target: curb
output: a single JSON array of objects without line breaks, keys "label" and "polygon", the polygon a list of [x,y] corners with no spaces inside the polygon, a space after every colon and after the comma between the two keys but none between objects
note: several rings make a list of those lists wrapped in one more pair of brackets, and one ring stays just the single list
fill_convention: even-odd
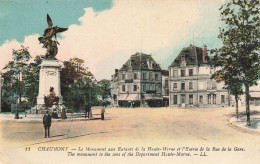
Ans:
[{"label": "curb", "polygon": [[247,132],[251,132],[256,134],[260,134],[260,131],[258,130],[252,129],[245,126],[243,125],[247,123],[246,122],[242,122],[241,120],[240,122],[238,121],[239,122],[235,121],[232,120],[237,120],[236,116],[232,117],[231,117],[227,119],[229,121],[230,125],[237,128],[241,130],[243,130]]}]

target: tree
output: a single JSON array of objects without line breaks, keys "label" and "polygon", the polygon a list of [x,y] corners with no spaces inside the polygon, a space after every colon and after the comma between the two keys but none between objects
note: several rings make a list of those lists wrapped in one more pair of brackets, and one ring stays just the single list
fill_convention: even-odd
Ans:
[{"label": "tree", "polygon": [[236,79],[233,75],[235,74],[233,72],[233,74],[227,71],[224,71],[224,69],[223,69],[216,71],[212,76],[212,78],[216,80],[218,82],[224,82],[225,86],[225,90],[226,88],[229,92],[231,94],[235,96],[236,113],[237,121],[238,119],[238,105],[239,95],[242,95],[243,93],[242,87],[242,83],[238,77]]},{"label": "tree", "polygon": [[17,101],[17,98],[21,104],[22,100],[22,97],[24,97],[25,89],[25,81],[23,81],[24,76],[23,76],[26,72],[27,66],[26,62],[28,62],[29,61],[31,57],[29,53],[28,48],[26,48],[22,46],[22,48],[18,50],[14,50],[13,48],[13,61],[9,61],[9,62],[4,68],[5,72],[6,71],[3,75],[3,76],[5,79],[3,87],[4,92],[7,96],[11,96],[14,97],[13,100]]},{"label": "tree", "polygon": [[76,111],[83,110],[88,111],[91,105],[97,105],[96,96],[96,87],[92,80],[94,79],[93,74],[84,67],[84,60],[77,58],[73,58],[68,61],[63,61],[64,67],[61,72],[61,87],[63,98],[67,107],[74,109],[72,110]]},{"label": "tree", "polygon": [[100,80],[98,83],[98,94],[101,96],[103,103],[106,103],[103,105],[107,104],[107,99],[111,97],[111,84],[110,80],[102,79],[104,80]]},{"label": "tree", "polygon": [[[260,22],[259,13],[260,15],[259,1],[255,0],[230,0],[229,2],[221,6],[220,10],[221,12],[221,18],[223,25],[220,30],[219,38],[223,41],[223,46],[220,48],[212,51],[215,55],[216,62],[216,66],[222,66],[222,72],[225,78],[223,79],[230,89],[230,86],[234,92],[232,93],[239,92],[241,84],[243,84],[245,88],[246,101],[246,105],[247,125],[250,126],[250,110],[249,101],[250,97],[249,92],[249,87],[255,85],[259,78],[260,72],[260,67],[259,63],[260,59],[259,53],[260,47]],[[236,82],[234,86],[228,85],[232,83],[232,82]]]},{"label": "tree", "polygon": [[86,68],[82,67],[84,64],[84,60],[82,59],[77,58],[73,58],[68,61],[64,61],[63,64],[64,68],[62,68],[61,75],[61,94],[64,95],[68,90],[69,85],[73,84],[75,80],[79,79],[86,75]]},{"label": "tree", "polygon": [[39,82],[40,66],[42,59],[40,56],[36,56],[33,63],[28,64],[28,66],[26,70],[24,75],[25,87],[25,94],[27,98],[31,105],[35,105],[37,101],[38,91],[39,86]]},{"label": "tree", "polygon": [[40,71],[39,65],[41,61],[42,60],[40,56],[36,56],[34,60],[34,62],[30,63],[29,62],[31,58],[29,51],[27,47],[22,46],[21,49],[15,50],[13,50],[13,60],[8,63],[4,68],[5,73],[3,74],[4,80],[5,78],[3,89],[3,97],[4,97],[3,101],[4,101],[6,106],[10,106],[12,101],[16,100],[17,102],[16,97],[18,98],[20,103],[23,103],[22,98],[23,98],[27,99],[29,104],[31,105],[35,105],[37,99],[36,99],[38,94],[39,76],[39,69]]}]

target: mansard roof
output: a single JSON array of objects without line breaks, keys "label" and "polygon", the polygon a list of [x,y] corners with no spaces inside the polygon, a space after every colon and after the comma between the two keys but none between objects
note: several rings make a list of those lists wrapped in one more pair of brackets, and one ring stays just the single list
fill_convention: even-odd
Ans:
[{"label": "mansard roof", "polygon": [[[146,70],[156,70],[160,71],[161,69],[160,65],[157,63],[155,61],[151,56],[151,55],[146,54],[142,53],[137,53],[133,55],[131,55],[131,56],[125,64],[121,67],[120,71],[127,71],[131,68],[133,70],[141,70],[139,69]],[[151,63],[150,67],[148,66],[149,62]]]},{"label": "mansard roof", "polygon": [[[199,64],[197,65],[208,64],[204,62],[203,61],[203,48],[198,47],[191,45],[188,47],[183,48],[179,54],[171,64],[170,67],[176,67],[180,66],[182,59],[183,54],[185,57],[186,65],[195,65]],[[209,60],[208,56],[206,56],[206,59]]]}]

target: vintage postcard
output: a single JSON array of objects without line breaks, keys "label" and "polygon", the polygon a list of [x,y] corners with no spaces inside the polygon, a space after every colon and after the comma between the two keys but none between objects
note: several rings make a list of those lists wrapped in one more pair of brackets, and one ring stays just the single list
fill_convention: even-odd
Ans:
[{"label": "vintage postcard", "polygon": [[0,0],[0,163],[7,164],[80,163],[98,164],[103,163],[113,164],[129,163],[134,164],[149,163],[153,164],[157,163],[236,164],[260,164],[260,158],[260,45],[260,2],[255,0],[56,0]]}]

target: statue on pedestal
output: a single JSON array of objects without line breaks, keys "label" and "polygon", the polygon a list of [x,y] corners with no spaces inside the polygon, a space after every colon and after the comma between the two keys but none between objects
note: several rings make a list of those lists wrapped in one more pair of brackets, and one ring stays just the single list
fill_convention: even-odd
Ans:
[{"label": "statue on pedestal", "polygon": [[47,22],[49,27],[44,31],[43,37],[39,37],[38,40],[43,44],[43,48],[46,48],[47,50],[46,55],[45,53],[44,59],[54,59],[58,52],[58,49],[57,44],[59,44],[58,41],[52,39],[52,38],[54,35],[56,40],[57,39],[56,36],[57,33],[63,32],[67,30],[69,28],[62,28],[55,26],[53,28],[53,24],[51,19],[49,15],[47,13]]},{"label": "statue on pedestal", "polygon": [[57,105],[59,104],[59,97],[57,97],[54,91],[54,89],[52,86],[50,89],[50,95],[46,96],[44,96],[44,99],[45,107],[50,107],[51,109],[54,104]]}]

